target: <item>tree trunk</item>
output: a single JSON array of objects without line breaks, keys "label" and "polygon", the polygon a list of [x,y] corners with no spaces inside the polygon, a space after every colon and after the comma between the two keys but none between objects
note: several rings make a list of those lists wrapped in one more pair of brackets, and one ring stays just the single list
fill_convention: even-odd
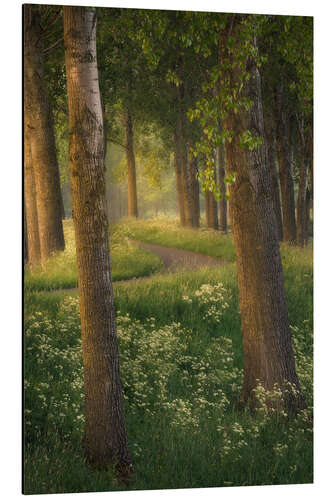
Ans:
[{"label": "tree trunk", "polygon": [[44,67],[42,37],[38,7],[30,5],[24,5],[24,11],[25,15],[24,20],[25,24],[24,37],[24,94],[25,98],[24,109],[24,115],[25,125],[29,130],[31,153],[35,178],[41,258],[43,263],[54,251],[64,250],[64,238],[61,213],[61,202],[60,179],[56,151],[52,115],[47,93],[44,77]]},{"label": "tree trunk", "polygon": [[287,119],[285,107],[283,100],[282,90],[280,88],[277,92],[276,113],[275,117],[276,125],[276,139],[277,153],[279,168],[279,173],[281,190],[281,194],[283,221],[283,241],[292,244],[296,244],[296,225],[295,212],[294,185],[292,175],[291,153],[288,135]]},{"label": "tree trunk", "polygon": [[[264,137],[264,129],[259,70],[250,58],[245,64],[250,77],[244,86],[239,98],[251,99],[253,104],[250,110],[241,109],[236,113],[230,111],[225,124],[226,128],[233,131],[234,135],[232,141],[226,143],[227,161],[227,171],[235,173],[236,179],[230,188],[230,201],[238,274],[239,295],[243,337],[243,363],[244,375],[241,401],[256,405],[254,389],[261,383],[266,390],[273,390],[275,383],[284,391],[284,402],[286,410],[292,412],[304,404],[300,392],[295,395],[288,385],[293,384],[299,392],[300,387],[295,368],[286,302],[275,214],[270,194],[271,180],[264,143],[252,149],[240,146],[239,139],[247,130],[255,136]],[[238,65],[231,66],[229,59],[229,74],[232,89],[239,83],[240,70]],[[234,39],[238,39],[237,32]]]},{"label": "tree trunk", "polygon": [[[199,182],[197,178],[197,159],[190,154],[188,158],[189,172],[190,190],[192,198],[193,222],[193,227],[200,227],[200,211],[199,188]],[[189,141],[189,148],[193,145],[192,141]]]},{"label": "tree trunk", "polygon": [[310,221],[311,198],[311,194],[309,189],[307,189],[306,192],[306,197],[305,216],[305,246],[309,245],[308,244],[309,237]]},{"label": "tree trunk", "polygon": [[36,191],[35,186],[34,171],[31,156],[30,145],[27,130],[25,134],[24,151],[24,197],[25,207],[26,229],[26,236],[28,255],[28,264],[32,267],[40,264],[41,257],[37,210],[36,199]]},{"label": "tree trunk", "polygon": [[184,122],[182,114],[178,121],[178,130],[177,128],[178,136],[179,151],[180,163],[181,181],[182,187],[184,206],[184,226],[189,227],[193,227],[193,208],[189,176],[187,161],[186,148],[184,134]]},{"label": "tree trunk", "polygon": [[68,7],[64,6],[64,25],[65,55],[69,111],[69,133],[70,137],[69,158],[78,272],[84,375],[85,405],[85,451],[88,462],[94,466],[103,468],[115,464],[120,476],[127,476],[131,467],[126,434],[120,375],[110,258],[108,225],[105,195],[103,124],[96,57],[96,10],[79,7]]},{"label": "tree trunk", "polygon": [[128,217],[138,217],[137,193],[136,176],[136,171],[134,150],[133,137],[133,125],[131,113],[127,109],[126,116],[126,156],[127,160],[128,182]]},{"label": "tree trunk", "polygon": [[306,201],[307,179],[307,164],[305,152],[304,136],[303,139],[301,138],[300,164],[299,179],[298,195],[297,202],[297,246],[304,247],[307,239],[306,234]]},{"label": "tree trunk", "polygon": [[227,208],[226,189],[226,185],[224,180],[225,178],[225,158],[223,149],[222,145],[217,148],[217,160],[219,183],[219,187],[222,194],[222,197],[219,202],[219,209],[220,229],[223,233],[227,234]]},{"label": "tree trunk", "polygon": [[270,112],[265,118],[265,135],[266,139],[267,159],[269,168],[271,173],[272,187],[272,195],[275,217],[276,217],[278,237],[279,241],[282,241],[283,237],[283,231],[282,220],[281,207],[280,192],[275,161],[274,141],[273,118]]},{"label": "tree trunk", "polygon": [[184,98],[185,91],[184,78],[184,72],[183,57],[179,56],[179,70],[180,83],[178,87],[178,109],[177,130],[176,130],[178,141],[180,165],[181,178],[184,206],[184,225],[187,227],[193,227],[193,207],[189,176],[187,161],[187,155],[185,135],[185,121]]},{"label": "tree trunk", "polygon": [[205,198],[206,218],[206,222],[207,228],[217,230],[218,228],[217,208],[217,204],[215,199],[213,193],[209,191],[208,190],[205,194]]},{"label": "tree trunk", "polygon": [[180,158],[179,141],[177,132],[175,132],[174,139],[175,148],[174,151],[174,163],[176,182],[177,196],[179,212],[180,220],[180,225],[183,226],[185,225],[184,203],[184,199],[182,183],[181,170]]}]

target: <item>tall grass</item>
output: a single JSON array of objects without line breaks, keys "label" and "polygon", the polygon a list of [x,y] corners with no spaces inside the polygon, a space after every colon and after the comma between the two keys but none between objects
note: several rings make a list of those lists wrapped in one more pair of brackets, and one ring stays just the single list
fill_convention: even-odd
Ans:
[{"label": "tall grass", "polygon": [[[77,287],[77,270],[74,237],[74,232],[72,220],[64,220],[64,230],[66,246],[64,252],[60,252],[49,259],[44,268],[40,267],[30,271],[28,268],[25,273],[25,289],[33,291],[44,290],[51,290],[71,288]],[[163,265],[159,257],[151,253],[132,244],[124,234],[115,230],[112,234],[110,241],[110,247],[112,266],[112,276],[114,281],[124,280],[136,277],[140,277],[149,275],[161,269]]]},{"label": "tall grass", "polygon": [[[258,390],[259,411],[255,414],[239,410],[237,405],[242,379],[242,340],[235,265],[154,277],[147,281],[114,283],[117,318],[121,368],[129,443],[136,470],[136,477],[129,489],[151,489],[243,485],[305,483],[312,482],[312,264],[311,251],[282,247],[282,251],[288,307],[298,373],[309,408],[294,419],[289,419],[281,412],[271,412],[265,402],[266,396],[279,398],[279,392],[268,395]],[[86,467],[82,451],[82,440],[84,421],[80,330],[77,294],[27,292],[25,304],[25,427],[26,431],[25,464],[25,493],[43,493],[117,490],[113,473],[93,471]]]}]

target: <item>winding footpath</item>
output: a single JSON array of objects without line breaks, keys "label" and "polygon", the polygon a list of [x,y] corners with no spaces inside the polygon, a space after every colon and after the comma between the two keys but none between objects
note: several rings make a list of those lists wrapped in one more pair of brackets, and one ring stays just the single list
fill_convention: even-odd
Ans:
[{"label": "winding footpath", "polygon": [[183,270],[191,270],[198,269],[202,267],[212,267],[226,264],[226,262],[221,259],[208,256],[191,251],[180,249],[166,247],[154,244],[141,242],[136,240],[130,240],[141,248],[157,255],[163,261],[164,267],[164,272],[169,272],[174,273]]},{"label": "winding footpath", "polygon": [[[195,252],[181,249],[167,247],[149,243],[145,243],[137,240],[131,240],[133,244],[138,246],[143,249],[155,254],[160,257],[164,265],[162,270],[156,273],[147,276],[136,278],[131,278],[127,280],[121,280],[113,282],[116,284],[127,284],[135,282],[151,280],[155,277],[167,274],[168,273],[175,273],[183,271],[197,270],[203,267],[215,267],[230,264],[230,263],[219,258],[216,258]],[[60,289],[50,290],[50,293],[66,292],[69,293],[77,292],[77,288],[70,288],[66,289]]]}]

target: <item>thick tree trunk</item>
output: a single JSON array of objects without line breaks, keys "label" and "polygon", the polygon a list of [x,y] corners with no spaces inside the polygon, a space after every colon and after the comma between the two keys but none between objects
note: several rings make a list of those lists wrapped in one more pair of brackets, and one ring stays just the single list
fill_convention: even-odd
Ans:
[{"label": "thick tree trunk", "polygon": [[174,139],[174,146],[175,144],[174,153],[174,165],[176,181],[177,196],[179,213],[180,219],[180,225],[185,226],[184,200],[181,171],[180,154],[179,144],[179,140],[177,132],[175,132]]},{"label": "thick tree trunk", "polygon": [[28,264],[32,267],[40,264],[41,257],[37,210],[34,171],[31,156],[30,145],[27,132],[25,133],[24,154],[24,191],[25,205],[26,227],[26,234],[28,254]]},{"label": "thick tree trunk", "polygon": [[127,475],[130,469],[130,460],[126,434],[120,375],[110,258],[108,224],[106,212],[104,166],[103,120],[101,107],[96,56],[96,11],[79,7],[64,7],[64,39],[69,111],[69,124],[70,146],[69,158],[78,272],[84,375],[85,405],[85,451],[88,462],[97,467],[116,465],[119,474]]},{"label": "thick tree trunk", "polygon": [[279,172],[281,191],[281,196],[283,220],[283,241],[292,244],[296,244],[296,224],[295,211],[294,184],[292,174],[291,154],[290,145],[288,134],[287,117],[281,89],[280,88],[277,92],[276,112],[275,116],[276,126],[276,139],[277,153],[279,168]]},{"label": "thick tree trunk", "polygon": [[218,171],[219,187],[222,194],[222,197],[219,202],[219,213],[220,229],[223,233],[227,234],[227,208],[226,189],[226,185],[224,180],[225,178],[225,157],[222,145],[217,148],[217,161]]},{"label": "thick tree trunk", "polygon": [[38,8],[31,5],[24,5],[24,20],[25,24],[24,35],[24,94],[25,98],[24,109],[25,113],[24,117],[25,125],[29,130],[31,153],[35,178],[41,258],[43,263],[54,251],[64,250],[64,237],[62,224],[60,180],[56,152],[52,115],[47,93],[44,77],[44,68],[42,38]]},{"label": "thick tree trunk", "polygon": [[278,238],[281,242],[283,238],[283,230],[281,208],[280,192],[275,160],[274,139],[273,118],[270,112],[265,118],[265,135],[266,139],[267,159],[269,168],[271,173],[272,187],[272,195],[274,210],[277,224]]},{"label": "thick tree trunk", "polygon": [[[286,409],[291,412],[296,410],[304,404],[299,392],[295,394],[289,390],[288,384],[292,384],[300,391],[300,387],[295,368],[295,362],[292,348],[276,222],[273,204],[270,194],[271,188],[271,180],[264,143],[252,150],[240,146],[238,138],[248,130],[254,135],[264,137],[264,128],[259,71],[252,60],[248,60],[246,68],[250,75],[249,81],[244,85],[241,97],[250,98],[253,104],[250,110],[241,110],[237,114],[230,111],[225,126],[234,132],[234,139],[226,144],[227,160],[227,171],[235,173],[236,179],[230,188],[230,201],[238,274],[239,295],[243,337],[243,367],[244,371],[242,401],[255,405],[254,389],[261,383],[266,390],[273,390],[275,383],[286,392],[284,401]],[[230,71],[230,78],[232,89],[239,80],[239,68],[235,64]]]},{"label": "thick tree trunk", "polygon": [[[193,227],[200,227],[200,210],[199,187],[199,182],[197,176],[197,159],[193,156],[189,154],[188,157],[189,174],[191,197],[192,195]],[[189,141],[189,148],[193,145],[192,141]]]},{"label": "thick tree trunk", "polygon": [[138,217],[137,191],[136,178],[136,171],[134,150],[133,135],[133,123],[131,114],[129,110],[127,110],[126,115],[126,155],[127,161],[128,183],[128,217]]}]

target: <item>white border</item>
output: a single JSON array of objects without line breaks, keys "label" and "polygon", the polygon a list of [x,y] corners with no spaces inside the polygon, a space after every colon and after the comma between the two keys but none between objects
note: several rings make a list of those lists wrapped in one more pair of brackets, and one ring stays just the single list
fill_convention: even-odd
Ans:
[{"label": "white border", "polygon": [[[332,11],[329,2],[308,0],[282,0],[271,2],[255,0],[204,1],[192,0],[119,1],[115,2],[77,1],[53,1],[49,4],[92,5],[115,7],[120,6],[142,8],[195,10],[300,15],[315,15],[315,248],[315,281],[316,289],[315,312],[315,398],[316,402],[315,421],[315,485],[260,487],[148,491],[124,493],[98,493],[102,497],[107,495],[121,500],[158,498],[175,499],[199,498],[203,496],[214,499],[222,496],[227,499],[242,498],[259,500],[268,496],[272,499],[279,498],[326,498],[332,489],[331,478],[332,433],[331,429],[332,409],[331,369],[333,348],[332,343],[331,309],[332,263],[332,174],[333,168],[331,147],[332,139],[332,33]],[[1,468],[2,474],[1,491],[7,499],[20,497],[21,479],[21,391],[21,316],[20,312],[21,294],[21,66],[21,3],[16,0],[7,2],[2,8],[2,62],[1,95],[2,99],[1,128],[2,147],[1,152],[2,181],[1,206],[2,224],[1,253],[1,301],[2,309],[1,334],[2,346],[1,375]],[[92,498],[91,494],[83,494],[79,497]],[[67,494],[58,497],[77,498]],[[30,3],[49,3],[36,1]]]}]

